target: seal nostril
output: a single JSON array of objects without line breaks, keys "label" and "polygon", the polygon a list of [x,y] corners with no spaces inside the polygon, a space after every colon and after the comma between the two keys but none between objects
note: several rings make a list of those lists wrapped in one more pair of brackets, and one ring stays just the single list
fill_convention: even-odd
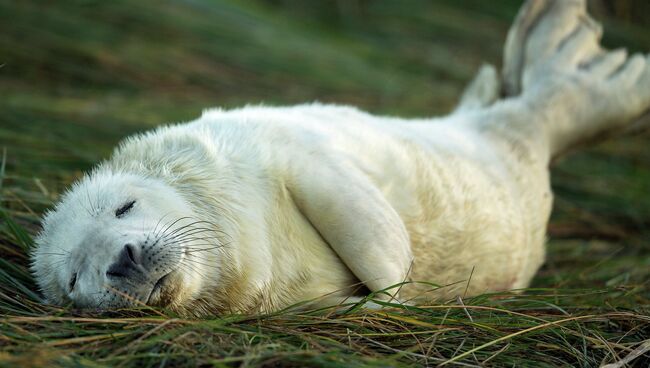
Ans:
[{"label": "seal nostril", "polygon": [[137,264],[140,263],[136,261],[135,250],[133,245],[131,244],[126,244],[125,247],[127,255],[131,262],[135,263],[133,264]]},{"label": "seal nostril", "polygon": [[126,244],[121,250],[119,254],[118,254],[114,263],[110,265],[106,272],[106,276],[109,278],[130,278],[142,272],[140,262],[141,255],[138,248],[131,244]]},{"label": "seal nostril", "polygon": [[106,273],[107,278],[108,277],[115,278],[125,277],[126,275],[123,273],[117,271],[113,271],[109,269]]}]

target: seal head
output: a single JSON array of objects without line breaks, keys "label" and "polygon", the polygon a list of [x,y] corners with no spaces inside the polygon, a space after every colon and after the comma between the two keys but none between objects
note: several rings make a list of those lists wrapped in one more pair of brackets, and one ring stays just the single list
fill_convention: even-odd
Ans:
[{"label": "seal head", "polygon": [[[114,308],[144,305],[179,306],[197,297],[205,286],[206,281],[218,278],[218,271],[212,250],[222,246],[213,225],[197,220],[192,208],[179,192],[161,180],[130,173],[105,170],[92,173],[73,186],[54,210],[48,213],[43,222],[43,229],[36,240],[36,247],[32,257],[32,270],[47,301],[58,305],[72,303],[79,308]],[[207,272],[211,274],[210,279],[203,276]]]}]

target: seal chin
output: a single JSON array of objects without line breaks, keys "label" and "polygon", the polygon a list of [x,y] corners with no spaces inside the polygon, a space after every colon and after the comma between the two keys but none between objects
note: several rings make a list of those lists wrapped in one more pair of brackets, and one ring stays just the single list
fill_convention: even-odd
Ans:
[{"label": "seal chin", "polygon": [[158,279],[151,290],[151,293],[149,294],[149,298],[147,298],[147,305],[158,305],[158,303],[161,299],[163,291],[163,289],[169,281],[169,275],[171,275],[173,271],[166,274],[162,277]]},{"label": "seal chin", "polygon": [[147,305],[156,306],[163,306],[169,304],[173,291],[173,286],[172,285],[175,271],[171,271],[160,278],[157,281],[154,285],[146,303]]}]

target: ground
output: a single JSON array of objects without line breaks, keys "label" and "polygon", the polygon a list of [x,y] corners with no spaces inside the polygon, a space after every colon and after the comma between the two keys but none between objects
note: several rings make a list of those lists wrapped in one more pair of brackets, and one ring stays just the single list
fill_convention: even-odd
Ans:
[{"label": "ground", "polygon": [[[518,366],[600,366],[650,348],[650,132],[616,138],[568,157],[553,169],[553,187],[557,197],[551,223],[548,260],[529,290],[519,296],[508,293],[453,300],[423,307],[396,307],[368,313],[353,306],[347,311],[284,312],[265,316],[223,316],[201,320],[183,320],[163,310],[135,310],[96,314],[42,305],[27,267],[27,254],[43,211],[85,170],[109,155],[111,149],[122,137],[164,123],[195,119],[204,107],[237,106],[248,103],[291,104],[317,100],[356,105],[375,113],[422,117],[449,112],[464,85],[483,61],[498,63],[505,34],[520,1],[328,0],[302,2],[297,0],[237,1],[79,1],[49,2],[0,0],[0,254],[0,366],[176,366],[180,364],[222,366],[419,366],[423,365]],[[646,0],[592,1],[596,17],[605,22],[605,45],[650,51],[650,4]],[[648,352],[630,362],[631,366],[648,366]]]}]

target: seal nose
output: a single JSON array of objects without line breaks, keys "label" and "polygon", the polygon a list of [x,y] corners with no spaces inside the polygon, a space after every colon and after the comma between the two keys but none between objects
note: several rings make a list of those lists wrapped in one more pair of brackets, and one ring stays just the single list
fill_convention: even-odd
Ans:
[{"label": "seal nose", "polygon": [[119,254],[116,261],[109,267],[106,273],[107,277],[123,277],[128,278],[139,272],[140,260],[140,253],[137,247],[131,244],[126,244],[122,249]]}]

